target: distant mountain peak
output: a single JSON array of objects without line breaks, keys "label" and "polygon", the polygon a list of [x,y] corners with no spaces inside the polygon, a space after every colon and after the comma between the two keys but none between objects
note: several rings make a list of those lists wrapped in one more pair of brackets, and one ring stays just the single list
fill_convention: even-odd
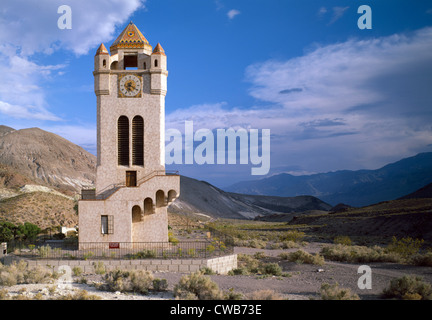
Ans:
[{"label": "distant mountain peak", "polygon": [[423,152],[411,157],[405,158],[375,170],[343,170],[325,173],[319,173],[310,175],[294,176],[283,173],[266,178],[258,180],[237,183],[224,189],[227,191],[248,194],[286,197],[304,195],[312,195],[332,205],[343,203],[353,206],[361,206],[373,204],[378,202],[396,199],[412,192],[432,182],[432,152]]}]

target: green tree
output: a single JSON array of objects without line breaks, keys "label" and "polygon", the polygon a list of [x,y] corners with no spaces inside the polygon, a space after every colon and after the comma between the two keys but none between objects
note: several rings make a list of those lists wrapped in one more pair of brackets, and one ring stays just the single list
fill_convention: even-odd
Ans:
[{"label": "green tree", "polygon": [[41,229],[36,225],[32,224],[28,222],[26,222],[22,225],[19,225],[18,227],[19,235],[24,239],[32,239],[36,237],[41,231]]},{"label": "green tree", "polygon": [[0,223],[0,242],[7,242],[13,240],[16,232],[16,226],[12,223],[4,221],[3,221],[1,222]]}]

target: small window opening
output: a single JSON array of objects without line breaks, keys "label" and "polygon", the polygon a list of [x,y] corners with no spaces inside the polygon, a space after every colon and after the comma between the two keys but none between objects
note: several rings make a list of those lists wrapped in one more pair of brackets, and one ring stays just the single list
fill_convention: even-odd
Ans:
[{"label": "small window opening", "polygon": [[158,61],[156,58],[154,63],[155,67],[158,67]]},{"label": "small window opening", "polygon": [[106,60],[104,58],[103,63],[103,67],[106,68]]},{"label": "small window opening", "polygon": [[136,171],[126,171],[126,187],[136,187],[137,185],[137,176]]},{"label": "small window opening", "polygon": [[147,69],[146,66],[146,62],[144,62],[143,65],[143,69],[146,70]]},{"label": "small window opening", "polygon": [[124,58],[124,69],[127,70],[136,70],[138,66],[138,55],[136,54],[132,54],[130,55],[125,55]]},{"label": "small window opening", "polygon": [[114,233],[113,216],[114,215],[102,215],[101,218],[101,233],[104,234],[112,234]]}]

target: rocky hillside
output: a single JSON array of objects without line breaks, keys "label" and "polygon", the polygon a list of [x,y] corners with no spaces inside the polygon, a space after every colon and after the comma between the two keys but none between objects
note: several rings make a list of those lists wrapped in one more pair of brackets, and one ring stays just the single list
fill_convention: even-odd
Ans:
[{"label": "rocky hillside", "polygon": [[179,213],[199,215],[216,218],[252,219],[258,216],[264,216],[279,213],[284,213],[303,212],[309,210],[329,210],[331,206],[314,197],[305,196],[299,197],[272,197],[243,195],[225,192],[206,182],[182,176],[181,175],[180,186],[180,197],[174,202],[170,206],[168,210],[174,213]]},{"label": "rocky hillside", "polygon": [[18,224],[26,222],[32,223],[38,226],[43,230],[47,228],[60,226],[75,227],[78,223],[78,216],[74,207],[76,203],[73,199],[52,192],[40,191],[34,191],[30,190],[27,192],[24,191],[12,197],[9,197],[0,201],[0,221],[3,220]]},{"label": "rocky hillside", "polygon": [[428,246],[432,245],[432,198],[420,198],[418,199],[404,199],[381,202],[373,205],[360,208],[346,208],[344,212],[309,215],[301,215],[294,218],[288,223],[292,225],[299,225],[307,227],[312,234],[319,238],[332,241],[335,236],[348,236],[355,240],[370,242],[375,244],[382,243],[388,243],[394,235],[398,238],[409,237],[421,239],[425,240]]},{"label": "rocky hillside", "polygon": [[82,148],[59,136],[49,132],[36,128],[17,130],[4,126],[0,126],[0,183],[5,187],[18,187],[29,183],[49,186],[69,194],[74,193],[80,190],[83,185],[92,185],[95,179],[96,163],[96,157]]}]

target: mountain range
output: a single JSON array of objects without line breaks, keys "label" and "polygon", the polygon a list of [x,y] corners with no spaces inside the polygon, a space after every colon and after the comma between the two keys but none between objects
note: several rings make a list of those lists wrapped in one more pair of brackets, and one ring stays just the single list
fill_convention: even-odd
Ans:
[{"label": "mountain range", "polygon": [[[73,197],[77,198],[83,186],[90,186],[94,184],[96,169],[96,157],[82,148],[55,134],[36,128],[16,130],[6,126],[0,126],[0,219],[11,219],[14,223],[23,222],[29,219],[45,228],[55,221],[72,226],[77,223],[77,217],[74,211],[74,201]],[[313,196],[287,197],[273,197],[249,196],[226,192],[213,186],[207,182],[181,176],[181,188],[180,197],[169,206],[169,212],[193,215],[207,219],[223,218],[248,219],[278,213],[296,213],[311,210],[329,210],[331,206]]]},{"label": "mountain range", "polygon": [[254,195],[291,197],[305,195],[313,196],[333,206],[342,203],[352,206],[359,207],[369,205],[383,201],[394,200],[416,191],[432,182],[432,152],[428,152],[409,157],[375,170],[364,170],[352,171],[346,170],[308,175],[296,176],[284,173],[254,181],[240,182],[224,189],[226,191]]}]

